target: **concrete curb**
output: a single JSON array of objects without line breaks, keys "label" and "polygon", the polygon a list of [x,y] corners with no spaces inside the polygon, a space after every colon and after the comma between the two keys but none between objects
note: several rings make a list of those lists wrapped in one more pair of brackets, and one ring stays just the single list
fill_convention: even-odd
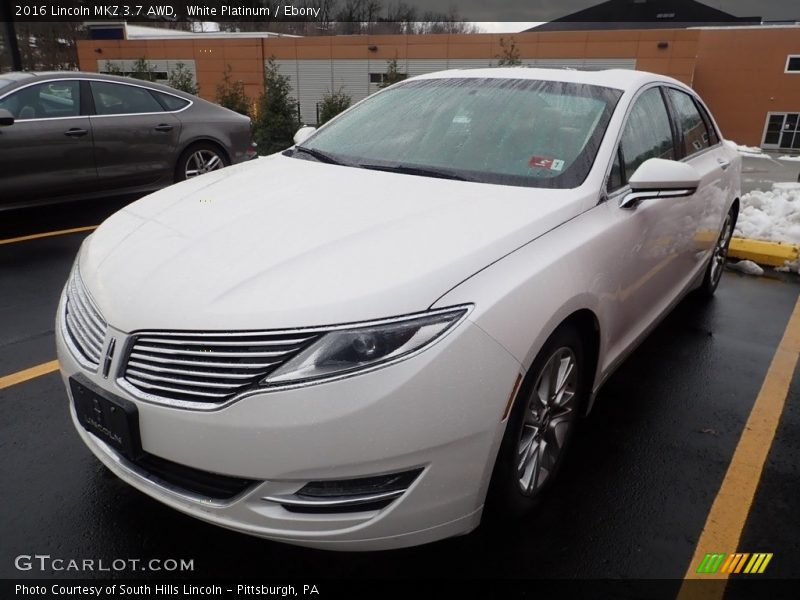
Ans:
[{"label": "concrete curb", "polygon": [[745,260],[750,260],[759,264],[777,267],[784,266],[786,261],[795,261],[800,259],[800,245],[777,242],[765,241],[734,237],[731,241],[729,252],[729,257]]}]

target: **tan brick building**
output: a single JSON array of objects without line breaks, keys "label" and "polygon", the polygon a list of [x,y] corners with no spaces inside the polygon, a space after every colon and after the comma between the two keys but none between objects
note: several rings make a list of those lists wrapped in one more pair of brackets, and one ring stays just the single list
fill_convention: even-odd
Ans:
[{"label": "tan brick building", "polygon": [[257,34],[200,34],[118,40],[85,40],[78,43],[81,70],[102,72],[109,61],[126,71],[135,60],[144,57],[165,77],[177,62],[184,62],[195,74],[201,97],[213,100],[225,69],[230,66],[233,79],[243,81],[247,95],[255,100],[264,89],[263,66],[266,59],[274,56],[282,72],[290,78],[304,123],[315,123],[317,105],[325,91],[343,88],[356,101],[377,90],[388,61],[397,58],[399,70],[410,76],[451,68],[485,67],[495,65],[502,54],[501,37],[508,44],[512,37],[524,65],[581,69],[632,68],[670,75],[694,87],[710,105],[726,136],[742,144],[800,150],[800,26],[746,26],[742,27],[589,31],[526,32],[513,34],[471,34],[298,37],[261,37]]}]

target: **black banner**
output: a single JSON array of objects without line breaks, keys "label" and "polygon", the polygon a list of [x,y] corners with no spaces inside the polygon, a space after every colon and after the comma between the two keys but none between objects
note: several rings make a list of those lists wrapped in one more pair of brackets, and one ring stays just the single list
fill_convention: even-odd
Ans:
[{"label": "black banner", "polygon": [[536,580],[504,579],[474,580],[465,578],[457,580],[377,580],[373,579],[343,580],[319,580],[310,575],[309,579],[284,581],[276,580],[159,580],[155,581],[133,580],[70,579],[58,580],[4,580],[0,586],[0,596],[5,600],[17,598],[78,599],[148,598],[161,599],[194,598],[286,598],[367,600],[409,598],[504,599],[547,599],[558,598],[602,600],[673,600],[677,598],[741,600],[766,597],[772,600],[794,600],[797,596],[798,580],[780,580],[752,577],[748,579],[716,580]]},{"label": "black banner", "polygon": [[652,0],[648,2],[580,0],[508,0],[497,2],[478,0],[299,0],[292,1],[270,0],[126,0],[8,0],[10,19],[21,22],[70,21],[124,21],[135,22],[160,21],[174,22],[197,21],[314,21],[333,22],[400,21],[545,22],[565,20],[571,22],[667,22],[679,23],[782,22],[800,20],[800,4],[795,0],[735,0],[699,2],[695,0]]}]

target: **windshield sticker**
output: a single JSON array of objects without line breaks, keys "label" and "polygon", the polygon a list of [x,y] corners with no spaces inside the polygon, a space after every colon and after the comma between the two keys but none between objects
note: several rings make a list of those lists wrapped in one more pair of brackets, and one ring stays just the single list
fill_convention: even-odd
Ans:
[{"label": "windshield sticker", "polygon": [[531,168],[546,168],[555,171],[562,171],[565,163],[564,160],[549,158],[550,157],[533,156],[529,159],[528,163]]}]

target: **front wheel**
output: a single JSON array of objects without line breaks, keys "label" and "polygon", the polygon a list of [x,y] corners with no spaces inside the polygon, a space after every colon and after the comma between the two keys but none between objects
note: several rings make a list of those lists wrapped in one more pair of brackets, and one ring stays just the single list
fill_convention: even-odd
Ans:
[{"label": "front wheel", "polygon": [[562,327],[553,334],[534,361],[521,387],[510,415],[493,474],[487,501],[489,517],[504,519],[520,517],[531,510],[555,477],[563,461],[565,450],[574,430],[580,409],[587,395],[585,351],[581,336],[574,327],[568,325]]},{"label": "front wheel", "polygon": [[227,157],[219,148],[212,144],[208,143],[201,143],[199,144],[194,144],[184,151],[178,161],[175,176],[176,181],[183,181],[228,166],[230,162]]},{"label": "front wheel", "polygon": [[709,298],[714,295],[720,281],[727,257],[736,221],[737,214],[735,207],[732,207],[726,217],[715,245],[701,285],[699,291],[702,296]]}]

